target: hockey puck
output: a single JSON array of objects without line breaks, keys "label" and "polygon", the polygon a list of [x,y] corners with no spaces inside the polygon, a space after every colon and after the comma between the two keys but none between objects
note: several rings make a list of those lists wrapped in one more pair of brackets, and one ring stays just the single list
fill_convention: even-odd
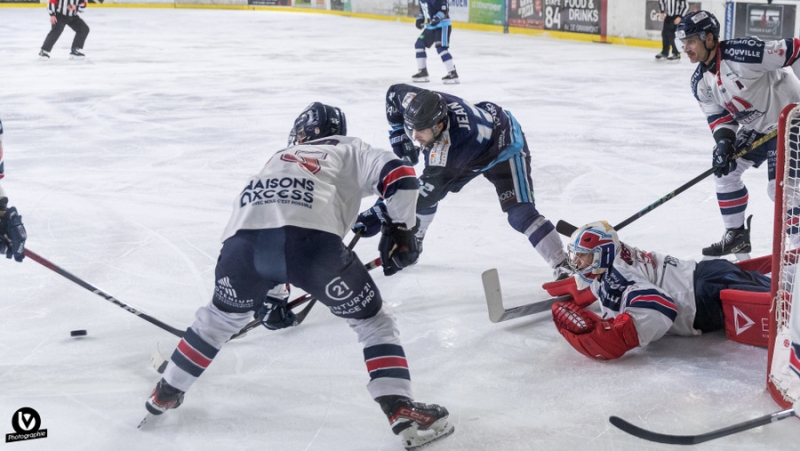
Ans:
[{"label": "hockey puck", "polygon": [[87,335],[87,331],[85,330],[73,330],[70,332],[70,336],[75,337],[85,336]]}]

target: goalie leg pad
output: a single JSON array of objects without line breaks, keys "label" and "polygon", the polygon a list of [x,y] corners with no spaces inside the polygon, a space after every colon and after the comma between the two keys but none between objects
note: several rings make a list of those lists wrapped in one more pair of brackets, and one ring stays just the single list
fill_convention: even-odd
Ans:
[{"label": "goalie leg pad", "polygon": [[562,302],[554,304],[552,308],[553,318],[559,333],[580,353],[594,359],[601,360],[610,360],[619,358],[626,352],[638,346],[639,342],[638,335],[632,318],[626,312],[609,321],[602,319],[593,312],[581,309],[575,302]]}]

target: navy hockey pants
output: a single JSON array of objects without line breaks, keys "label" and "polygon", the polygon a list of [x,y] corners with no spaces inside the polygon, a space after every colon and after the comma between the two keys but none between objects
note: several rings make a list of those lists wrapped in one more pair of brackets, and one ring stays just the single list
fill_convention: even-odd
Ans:
[{"label": "navy hockey pants", "polygon": [[694,275],[695,298],[697,310],[693,327],[704,332],[708,332],[723,329],[725,325],[720,297],[720,291],[724,289],[734,289],[755,292],[768,292],[770,288],[770,278],[757,272],[743,270],[731,262],[723,259],[716,259],[698,262]]},{"label": "navy hockey pants", "polygon": [[213,304],[222,311],[240,313],[258,309],[265,298],[268,290],[279,284],[289,283],[309,293],[328,307],[335,316],[353,319],[365,319],[375,316],[382,306],[382,299],[378,288],[357,256],[343,245],[340,237],[327,232],[290,226],[280,228],[257,230],[241,230],[224,242],[215,271],[215,286]]}]

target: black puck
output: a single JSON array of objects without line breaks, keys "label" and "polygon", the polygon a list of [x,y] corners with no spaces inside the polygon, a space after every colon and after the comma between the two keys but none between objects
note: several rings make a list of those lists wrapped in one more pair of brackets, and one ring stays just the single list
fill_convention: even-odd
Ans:
[{"label": "black puck", "polygon": [[70,332],[70,335],[73,337],[85,336],[87,335],[87,331],[85,330],[74,330]]}]

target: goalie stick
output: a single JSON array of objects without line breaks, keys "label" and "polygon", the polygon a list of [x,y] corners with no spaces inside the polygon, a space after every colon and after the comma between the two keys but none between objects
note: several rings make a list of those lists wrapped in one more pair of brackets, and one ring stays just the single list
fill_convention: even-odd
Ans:
[{"label": "goalie stick", "polygon": [[[654,202],[649,205],[632,216],[615,225],[614,229],[618,231],[658,207],[670,200],[714,173],[717,168],[712,167]],[[756,140],[753,144],[733,155],[729,160],[735,160],[744,156],[776,136],[777,136],[777,129]],[[555,229],[561,234],[569,237],[576,228],[570,224],[559,220]]]},{"label": "goalie stick", "polygon": [[497,269],[491,269],[482,273],[482,281],[486,299],[490,321],[496,323],[505,321],[542,312],[549,310],[555,302],[569,301],[573,297],[570,295],[564,295],[508,309],[504,309],[498,273]]},{"label": "goalie stick", "polygon": [[609,421],[616,427],[627,433],[642,439],[654,442],[677,445],[691,445],[701,443],[730,435],[782,420],[796,415],[793,409],[788,409],[763,416],[706,433],[694,435],[673,435],[654,432],[636,426],[616,416],[610,416]]}]

